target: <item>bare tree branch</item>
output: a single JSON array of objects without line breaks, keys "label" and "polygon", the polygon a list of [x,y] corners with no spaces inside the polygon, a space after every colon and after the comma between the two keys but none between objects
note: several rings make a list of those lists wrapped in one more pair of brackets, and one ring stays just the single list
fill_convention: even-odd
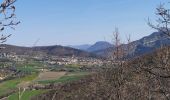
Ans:
[{"label": "bare tree branch", "polygon": [[170,9],[164,7],[164,4],[160,4],[156,9],[156,14],[158,17],[157,21],[156,19],[157,24],[155,25],[151,22],[149,18],[148,19],[148,25],[152,28],[157,30],[167,35],[168,36],[170,36],[170,29],[169,31],[170,23]]},{"label": "bare tree branch", "polygon": [[[12,29],[15,29],[15,26],[19,24],[20,22],[21,21],[17,21],[16,18],[15,11],[16,9],[14,5],[13,4],[18,0],[3,0],[1,4],[0,5],[0,14],[3,16],[1,20],[0,21],[0,32],[2,32],[8,27]],[[0,39],[0,43],[2,43],[6,42],[9,37],[11,36],[11,34],[5,35],[6,34],[1,34]]]}]

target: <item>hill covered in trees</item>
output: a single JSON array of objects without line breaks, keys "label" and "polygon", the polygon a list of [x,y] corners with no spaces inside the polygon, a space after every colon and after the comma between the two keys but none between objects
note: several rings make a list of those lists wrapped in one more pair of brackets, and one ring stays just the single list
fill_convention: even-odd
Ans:
[{"label": "hill covered in trees", "polygon": [[61,46],[57,45],[51,46],[43,46],[31,47],[27,47],[17,46],[4,44],[0,46],[4,49],[2,49],[0,50],[4,53],[14,53],[18,55],[46,55],[61,56],[71,56],[86,57],[98,57],[94,54],[90,53],[76,49],[75,49],[68,47]]}]

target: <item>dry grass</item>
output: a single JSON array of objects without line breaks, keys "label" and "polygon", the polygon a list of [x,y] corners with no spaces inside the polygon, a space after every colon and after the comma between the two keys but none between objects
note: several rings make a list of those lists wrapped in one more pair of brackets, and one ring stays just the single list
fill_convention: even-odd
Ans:
[{"label": "dry grass", "polygon": [[48,71],[50,72],[44,72],[40,73],[37,80],[39,81],[50,80],[54,80],[58,79],[66,74],[66,72],[52,72]]}]

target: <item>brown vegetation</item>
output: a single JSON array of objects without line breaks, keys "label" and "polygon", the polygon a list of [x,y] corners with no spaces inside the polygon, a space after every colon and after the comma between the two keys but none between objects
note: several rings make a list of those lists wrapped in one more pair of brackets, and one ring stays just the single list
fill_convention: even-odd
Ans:
[{"label": "brown vegetation", "polygon": [[[64,100],[118,100],[169,100],[170,98],[170,78],[169,73],[170,65],[170,48],[163,48],[152,54],[143,56],[144,57],[137,58],[132,61],[124,63],[108,66],[105,69],[94,75],[78,82],[67,84],[58,89],[49,92],[41,96],[37,97],[38,98],[42,100],[52,100],[49,98],[51,98],[55,95],[55,99]],[[33,100],[37,100],[35,97]]]}]

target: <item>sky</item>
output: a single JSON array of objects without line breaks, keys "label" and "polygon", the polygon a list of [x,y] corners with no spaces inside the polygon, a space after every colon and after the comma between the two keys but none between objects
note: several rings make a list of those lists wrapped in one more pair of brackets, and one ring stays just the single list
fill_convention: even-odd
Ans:
[{"label": "sky", "polygon": [[111,42],[112,38],[112,34],[117,26],[121,35],[122,42],[125,42],[127,36],[131,33],[131,41],[136,40],[141,38],[150,34],[156,30],[151,29],[147,24],[147,19],[149,18],[154,20],[156,19],[155,12],[155,8],[161,3],[167,3],[169,0],[19,0],[15,3],[16,7],[16,11],[17,19],[21,21],[21,24],[17,25],[16,30],[8,30],[12,35],[6,43],[8,44],[12,44],[20,46],[31,46],[38,45],[36,46],[49,45],[73,45],[88,44],[92,44],[98,41],[107,41]]}]

